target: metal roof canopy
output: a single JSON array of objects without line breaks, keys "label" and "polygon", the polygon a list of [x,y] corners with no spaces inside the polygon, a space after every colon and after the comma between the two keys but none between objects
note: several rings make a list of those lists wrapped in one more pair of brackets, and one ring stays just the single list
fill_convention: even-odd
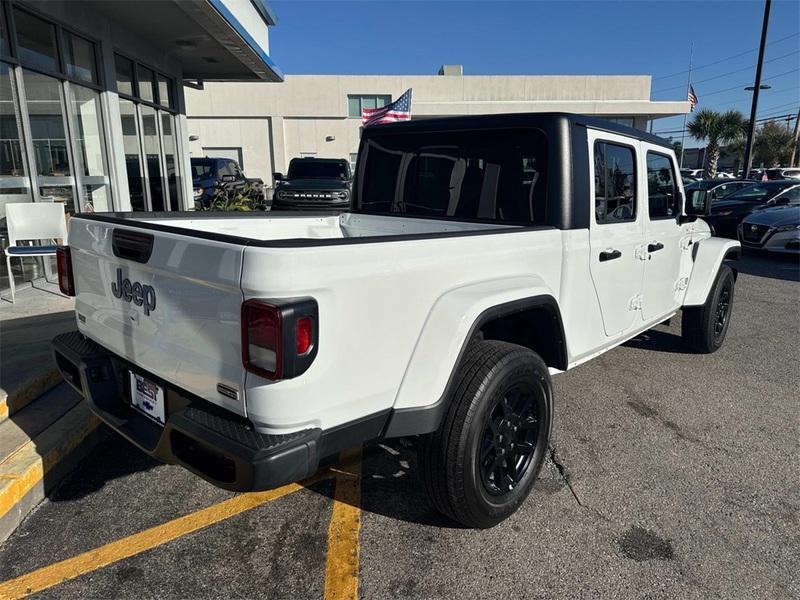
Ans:
[{"label": "metal roof canopy", "polygon": [[[88,0],[87,4],[162,51],[182,65],[184,78],[211,81],[283,81],[283,73],[230,11],[222,0],[164,0],[145,2],[138,0],[118,0],[110,3],[105,0]],[[263,0],[254,0],[254,5],[262,19],[264,27],[274,23],[274,16]]]}]

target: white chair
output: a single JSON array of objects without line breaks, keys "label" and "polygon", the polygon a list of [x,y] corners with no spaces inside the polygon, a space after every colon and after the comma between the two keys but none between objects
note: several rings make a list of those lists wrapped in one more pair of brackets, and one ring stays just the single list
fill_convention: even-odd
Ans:
[{"label": "white chair", "polygon": [[[11,258],[16,257],[21,259],[27,257],[50,257],[56,254],[56,238],[66,244],[67,238],[67,227],[65,217],[65,206],[61,203],[29,203],[10,203],[5,205],[6,219],[6,224],[8,232],[9,247],[5,249],[7,269],[11,294],[12,304],[15,300],[15,286],[13,274],[11,268]],[[50,245],[17,245],[20,240],[47,240]],[[53,277],[49,259],[45,259],[45,277],[48,281]]]}]

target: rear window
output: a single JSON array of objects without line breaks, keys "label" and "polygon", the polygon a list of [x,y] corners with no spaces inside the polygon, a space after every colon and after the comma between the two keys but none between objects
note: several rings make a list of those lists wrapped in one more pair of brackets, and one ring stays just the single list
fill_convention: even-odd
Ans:
[{"label": "rear window", "polygon": [[423,217],[432,217],[526,224],[544,224],[546,207],[547,150],[545,133],[534,129],[488,130],[408,133],[371,136],[365,143],[362,156],[359,202],[362,211],[375,213],[398,213]]},{"label": "rear window", "polygon": [[214,164],[212,160],[196,159],[192,159],[191,164],[192,174],[193,178],[202,178],[213,174],[213,166]]},{"label": "rear window", "polygon": [[348,175],[347,170],[347,163],[343,162],[328,162],[291,160],[288,172],[288,179],[317,179],[321,178],[326,179],[346,179]]}]

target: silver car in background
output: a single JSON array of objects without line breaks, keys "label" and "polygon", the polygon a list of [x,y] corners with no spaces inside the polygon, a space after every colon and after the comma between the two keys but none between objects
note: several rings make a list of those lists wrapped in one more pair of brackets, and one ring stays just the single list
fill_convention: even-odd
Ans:
[{"label": "silver car in background", "polygon": [[742,221],[738,228],[738,237],[743,247],[770,251],[780,253],[800,254],[800,187],[793,187],[774,199],[775,206],[753,212]]}]

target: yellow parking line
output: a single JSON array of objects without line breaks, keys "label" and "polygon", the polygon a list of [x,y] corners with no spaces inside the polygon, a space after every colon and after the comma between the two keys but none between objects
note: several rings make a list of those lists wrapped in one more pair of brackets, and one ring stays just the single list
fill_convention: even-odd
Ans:
[{"label": "yellow parking line", "polygon": [[358,595],[361,480],[361,447],[340,453],[340,465],[347,465],[344,470],[337,471],[333,510],[329,527],[324,594],[325,600],[334,600],[356,599]]},{"label": "yellow parking line", "polygon": [[309,485],[333,476],[330,471],[324,471],[316,476],[303,482],[290,484],[273,490],[243,494],[196,512],[115,541],[71,558],[39,569],[0,584],[0,599],[13,599],[32,594],[164,544],[183,536],[300,490]]}]

